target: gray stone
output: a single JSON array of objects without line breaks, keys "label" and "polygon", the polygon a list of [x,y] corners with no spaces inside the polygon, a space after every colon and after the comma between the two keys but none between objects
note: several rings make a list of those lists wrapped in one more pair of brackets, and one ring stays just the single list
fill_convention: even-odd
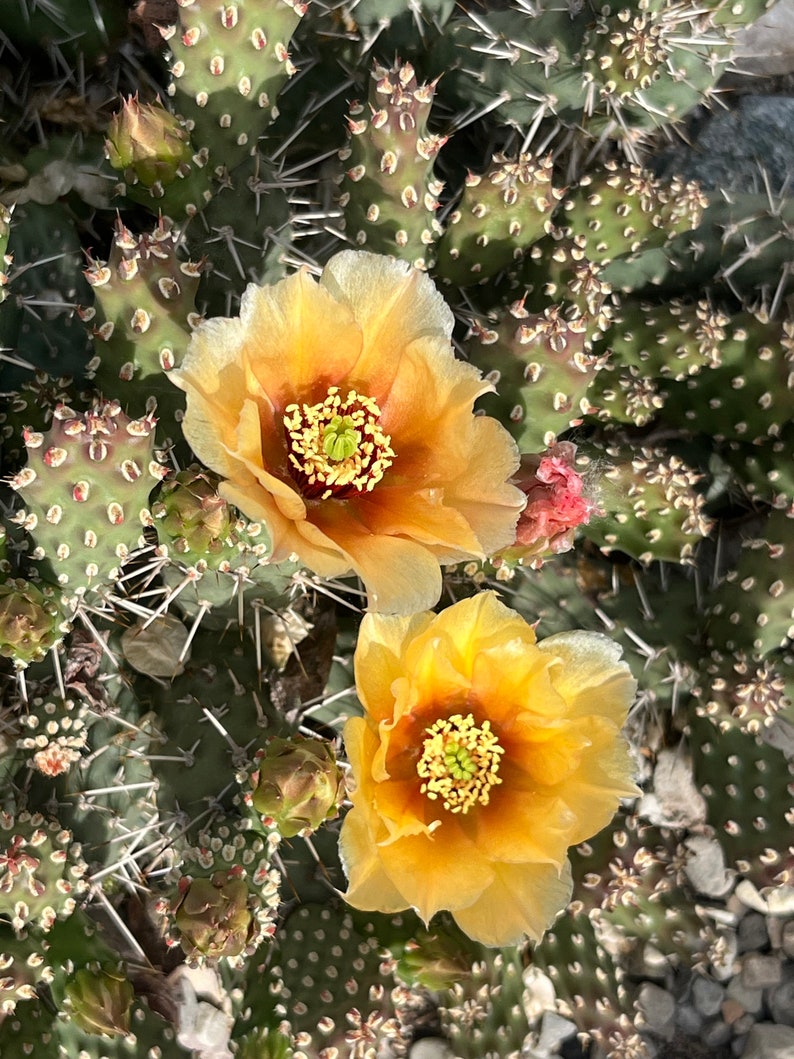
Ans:
[{"label": "gray stone", "polygon": [[784,188],[794,166],[794,98],[786,96],[743,95],[733,109],[715,112],[694,134],[694,144],[686,147],[675,146],[662,152],[655,163],[656,172],[667,179],[676,173],[688,180],[698,180],[708,189],[763,193],[765,188],[764,172],[772,192],[778,193]]},{"label": "gray stone", "polygon": [[715,944],[712,948],[712,962],[711,971],[712,977],[719,981],[724,982],[729,980],[734,976],[737,957],[738,944],[735,930],[721,930]]},{"label": "gray stone", "polygon": [[760,1012],[763,1002],[763,994],[761,989],[748,987],[743,982],[741,976],[737,976],[729,982],[726,991],[727,998],[737,1001],[745,1012],[756,1013]]},{"label": "gray stone", "polygon": [[769,942],[769,936],[764,915],[758,912],[750,911],[739,922],[737,931],[738,947],[739,953],[751,951],[757,951],[766,947]]},{"label": "gray stone", "polygon": [[741,1059],[791,1059],[794,1054],[794,1028],[768,1023],[757,1023],[749,1033],[746,1046]]},{"label": "gray stone", "polygon": [[691,759],[680,751],[665,749],[658,754],[653,776],[654,795],[643,797],[638,808],[639,813],[658,826],[690,827],[705,821],[707,808],[705,800],[694,784]]},{"label": "gray stone", "polygon": [[794,0],[781,0],[765,12],[751,25],[743,28],[735,35],[734,66],[741,71],[763,76],[776,76],[794,72]]},{"label": "gray stone", "polygon": [[705,1046],[712,1048],[717,1048],[727,1043],[730,1039],[732,1035],[732,1028],[720,1019],[715,1019],[705,1023],[701,1030],[700,1039]]},{"label": "gray stone", "polygon": [[699,834],[687,838],[684,844],[689,853],[684,867],[685,873],[692,885],[699,893],[712,897],[723,897],[734,886],[735,872],[726,868],[724,853],[719,843],[715,839]]},{"label": "gray stone", "polygon": [[794,919],[786,921],[783,926],[781,936],[781,947],[784,954],[790,958],[794,958]]},{"label": "gray stone", "polygon": [[744,986],[751,989],[763,989],[776,986],[781,982],[782,970],[780,958],[776,955],[763,955],[759,953],[748,953],[742,960],[741,980]]},{"label": "gray stone", "polygon": [[768,727],[763,727],[759,734],[763,742],[780,750],[788,760],[794,759],[794,725],[778,715],[775,719],[773,724]]},{"label": "gray stone", "polygon": [[675,1000],[672,994],[652,983],[645,982],[641,987],[637,999],[637,1006],[643,1017],[643,1023],[642,1028],[653,1034],[666,1040],[671,1040],[674,1033]]},{"label": "gray stone", "polygon": [[701,1027],[703,1023],[703,1017],[695,1007],[690,1004],[686,1003],[684,1004],[679,1004],[676,1010],[676,1024],[679,1030],[688,1036],[695,1037],[699,1035]]},{"label": "gray stone", "polygon": [[734,1035],[745,1037],[750,1031],[755,1024],[755,1017],[749,1013],[744,1015],[733,1024],[731,1028]]},{"label": "gray stone", "polygon": [[772,990],[768,998],[769,1009],[774,1022],[794,1027],[794,980],[784,982]]},{"label": "gray stone", "polygon": [[540,1056],[547,1056],[558,1050],[560,1044],[576,1033],[576,1024],[554,1012],[547,1012],[543,1015],[538,1042],[533,1050]]},{"label": "gray stone", "polygon": [[725,989],[720,984],[702,976],[697,976],[694,980],[692,988],[692,1000],[698,1012],[707,1018],[717,1015],[720,1010],[725,994]]},{"label": "gray stone", "polygon": [[410,1059],[453,1059],[454,1053],[449,1044],[446,1040],[439,1038],[428,1038],[419,1039],[411,1048],[409,1054]]}]

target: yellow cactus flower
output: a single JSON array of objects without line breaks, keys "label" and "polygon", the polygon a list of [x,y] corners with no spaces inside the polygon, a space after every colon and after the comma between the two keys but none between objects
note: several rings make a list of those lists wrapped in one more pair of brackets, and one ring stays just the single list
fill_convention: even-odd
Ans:
[{"label": "yellow cactus flower", "polygon": [[329,260],[318,283],[305,269],[270,287],[248,286],[237,319],[208,319],[196,329],[181,367],[170,376],[188,394],[183,432],[199,459],[224,478],[219,493],[251,519],[263,522],[271,533],[273,562],[293,556],[324,578],[356,573],[363,580],[372,610],[408,613],[435,605],[441,592],[440,565],[488,555],[513,542],[523,494],[508,481],[518,465],[517,451],[506,430],[494,419],[473,414],[473,401],[491,388],[473,367],[457,360],[450,345],[453,315],[427,275],[393,258],[347,250]]},{"label": "yellow cactus flower", "polygon": [[343,735],[356,786],[341,833],[340,848],[349,883],[346,899],[355,908],[393,913],[413,906],[425,922],[439,910],[449,910],[466,934],[488,946],[515,944],[525,935],[537,940],[570,899],[571,877],[567,849],[599,832],[611,820],[621,798],[636,795],[629,751],[621,732],[636,686],[618,646],[602,634],[585,631],[559,633],[537,642],[532,626],[487,591],[441,611],[404,617],[367,614],[362,622],[355,658],[356,685],[366,716],[348,720]]}]

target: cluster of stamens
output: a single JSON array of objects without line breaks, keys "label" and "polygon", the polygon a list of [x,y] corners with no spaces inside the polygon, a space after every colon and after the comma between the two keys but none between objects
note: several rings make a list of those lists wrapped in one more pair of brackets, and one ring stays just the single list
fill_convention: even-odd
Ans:
[{"label": "cluster of stamens", "polygon": [[337,387],[331,387],[325,400],[314,405],[294,404],[287,406],[283,419],[287,443],[290,473],[307,499],[345,499],[372,490],[393,462],[396,455],[390,445],[391,438],[380,427],[381,411],[375,400],[351,390],[343,399]]},{"label": "cluster of stamens", "polygon": [[505,753],[487,719],[478,727],[472,714],[465,716],[456,714],[444,719],[440,719],[427,729],[427,737],[424,741],[422,755],[417,765],[417,773],[424,781],[419,789],[431,800],[441,799],[444,809],[454,813],[467,813],[475,804],[488,805],[491,787],[503,782],[498,775],[500,758]]}]

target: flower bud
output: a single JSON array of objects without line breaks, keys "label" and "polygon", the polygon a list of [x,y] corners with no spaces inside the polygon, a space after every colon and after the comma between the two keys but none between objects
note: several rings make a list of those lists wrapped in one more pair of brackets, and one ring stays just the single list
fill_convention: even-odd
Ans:
[{"label": "flower bud", "polygon": [[288,740],[275,738],[257,756],[258,771],[252,775],[253,790],[252,803],[254,808],[266,822],[277,828],[283,837],[290,838],[300,833],[313,831],[325,821],[337,816],[339,803],[344,795],[344,780],[331,745],[324,741],[305,739]]},{"label": "flower bud", "polygon": [[21,579],[15,579],[0,585],[0,656],[13,658],[16,666],[22,668],[43,658],[50,647],[61,639],[61,633],[58,627],[60,615],[57,605],[35,586]]},{"label": "flower bud", "polygon": [[544,453],[523,455],[516,483],[527,497],[527,503],[518,520],[515,544],[497,554],[499,558],[509,561],[535,560],[536,564],[545,557],[567,551],[573,547],[575,531],[577,527],[588,522],[597,509],[596,503],[584,494],[584,481],[575,468],[576,446],[569,442],[557,442]]},{"label": "flower bud", "polygon": [[257,1027],[237,1041],[237,1059],[291,1059],[294,1053],[287,1033],[267,1027]]},{"label": "flower bud", "polygon": [[175,475],[173,479],[163,483],[160,493],[151,510],[165,534],[173,541],[174,550],[183,554],[189,553],[204,557],[222,552],[227,546],[227,542],[232,533],[235,515],[229,505],[217,492],[218,477],[210,472],[201,471],[196,465]]},{"label": "flower bud", "polygon": [[130,1032],[130,1011],[134,996],[134,990],[129,980],[120,970],[105,965],[96,972],[87,968],[79,969],[64,989],[70,1002],[72,1019],[85,1033],[98,1034],[110,1037],[125,1036]]},{"label": "flower bud", "polygon": [[249,890],[244,880],[224,871],[217,871],[209,878],[182,877],[179,884],[179,894],[173,908],[176,925],[181,934],[180,942],[189,958],[201,955],[212,959],[236,956],[243,952],[254,931],[254,917],[249,907]]},{"label": "flower bud", "polygon": [[121,111],[112,117],[108,127],[106,146],[107,157],[114,168],[122,171],[127,182],[133,184],[139,182],[150,189],[158,181],[164,188],[178,177],[180,166],[189,165],[193,153],[188,134],[178,119],[160,104],[140,104],[136,95],[124,101]]},{"label": "flower bud", "polygon": [[441,926],[434,930],[420,929],[414,938],[408,941],[397,959],[396,972],[401,981],[412,986],[420,986],[435,991],[450,989],[455,985],[471,977],[474,956],[472,942],[452,926]]}]

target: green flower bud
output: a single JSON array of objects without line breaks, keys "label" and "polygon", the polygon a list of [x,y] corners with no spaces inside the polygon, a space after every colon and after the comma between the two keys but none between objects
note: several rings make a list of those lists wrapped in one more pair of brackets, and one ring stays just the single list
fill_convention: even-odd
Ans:
[{"label": "green flower bud", "polygon": [[130,1011],[134,996],[134,990],[129,980],[120,970],[104,965],[97,972],[86,968],[78,970],[64,988],[70,1003],[72,1018],[83,1031],[110,1037],[125,1036],[130,1032]]},{"label": "green flower bud", "polygon": [[459,932],[455,928],[447,929],[442,924],[436,928],[420,930],[413,939],[407,942],[400,953],[391,950],[397,961],[397,973],[400,979],[411,986],[420,986],[435,991],[446,990],[471,977],[472,960],[476,957],[470,940],[458,936]]},{"label": "green flower bud", "polygon": [[252,799],[253,807],[263,820],[276,827],[283,837],[290,838],[300,833],[313,831],[325,821],[337,817],[339,804],[344,795],[344,777],[337,764],[333,747],[325,741],[295,738],[291,740],[275,738],[255,757],[259,769],[251,777],[254,788]]},{"label": "green flower bud", "polygon": [[56,604],[35,586],[21,579],[15,579],[0,585],[0,656],[14,658],[15,665],[19,668],[24,668],[31,663],[42,659],[50,648],[62,638],[59,626],[60,613]]},{"label": "green flower bud", "polygon": [[178,119],[160,104],[140,104],[136,96],[124,101],[121,111],[112,117],[108,127],[106,153],[111,165],[122,172],[126,181],[131,184],[139,182],[149,189],[157,183],[164,187],[170,184],[180,175],[181,167],[189,166],[193,153],[188,134]]},{"label": "green flower bud", "polygon": [[181,934],[181,944],[188,957],[204,956],[213,959],[236,956],[242,953],[254,931],[254,917],[249,907],[249,891],[245,881],[223,871],[217,871],[209,878],[196,878],[184,877],[179,884],[179,894],[174,908],[176,925]]},{"label": "green flower bud", "polygon": [[294,1054],[289,1036],[277,1030],[272,1030],[267,1027],[260,1027],[253,1030],[237,1042],[237,1059],[291,1059]]},{"label": "green flower bud", "polygon": [[227,549],[228,541],[232,534],[235,516],[229,505],[217,492],[218,478],[209,472],[202,471],[194,466],[178,473],[171,479],[163,484],[159,495],[152,508],[152,513],[158,521],[158,528],[171,540],[173,549],[182,554],[190,553],[205,558],[222,552]]}]

